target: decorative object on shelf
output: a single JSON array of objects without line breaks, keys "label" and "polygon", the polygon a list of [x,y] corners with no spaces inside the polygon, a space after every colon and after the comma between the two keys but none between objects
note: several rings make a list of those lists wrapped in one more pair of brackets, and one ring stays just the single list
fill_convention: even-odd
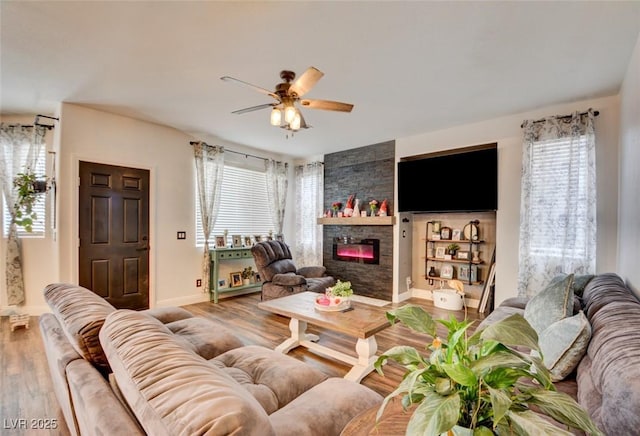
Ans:
[{"label": "decorative object on shelf", "polygon": [[440,236],[442,240],[450,240],[451,238],[451,229],[450,227],[442,226],[440,232]]},{"label": "decorative object on shelf", "polygon": [[281,233],[276,234],[276,238],[275,236],[276,241],[284,242],[284,235]]},{"label": "decorative object on shelf", "polygon": [[331,208],[332,206],[333,212],[333,216],[336,217],[338,216],[338,212],[342,207],[342,203],[340,202],[333,202]]},{"label": "decorative object on shelf", "polygon": [[354,209],[354,200],[355,194],[351,194],[348,198],[343,213],[344,217],[350,217],[353,215]]},{"label": "decorative object on shelf", "polygon": [[441,228],[441,222],[439,221],[432,221],[433,229],[433,233],[435,233],[440,234]]},{"label": "decorative object on shelf", "polygon": [[243,272],[239,271],[238,272],[234,272],[230,273],[230,277],[229,284],[230,282],[230,287],[238,287],[243,285],[242,277],[242,273]]},{"label": "decorative object on shelf", "polygon": [[[361,216],[360,205],[360,199],[355,198],[355,203],[352,215],[354,217],[359,217]],[[366,217],[366,213],[365,211],[365,215]]]},{"label": "decorative object on shelf", "polygon": [[427,245],[427,258],[433,258],[434,256],[434,243],[430,241],[429,241]]},{"label": "decorative object on shelf", "polygon": [[382,216],[387,216],[388,214],[388,203],[387,199],[384,199],[380,207],[379,215]]},{"label": "decorative object on shelf", "polygon": [[218,282],[218,288],[225,288],[226,286],[226,280],[224,279],[219,279]]},{"label": "decorative object on shelf", "polygon": [[244,268],[241,274],[243,281],[243,285],[250,285],[253,278],[254,273],[251,266],[249,266]]},{"label": "decorative object on shelf", "polygon": [[428,276],[431,277],[437,277],[437,274],[434,266],[431,266],[428,272]]},{"label": "decorative object on shelf", "polygon": [[369,202],[369,206],[371,211],[371,215],[372,217],[376,215],[376,213],[375,212],[378,206],[378,201],[374,199]]},{"label": "decorative object on shelf", "polygon": [[241,248],[242,246],[242,236],[240,235],[233,235],[232,238],[232,247],[235,248]]},{"label": "decorative object on shelf", "polygon": [[262,279],[259,273],[257,271],[254,275],[254,280],[256,284],[258,284],[262,282]]},{"label": "decorative object on shelf", "polygon": [[223,235],[216,235],[215,238],[215,247],[220,249],[221,248],[226,248],[226,237]]},{"label": "decorative object on shelf", "polygon": [[367,212],[364,210],[362,211],[361,212],[361,217],[365,217],[367,216]]},{"label": "decorative object on shelf", "polygon": [[251,236],[244,236],[244,245],[245,247],[249,247],[253,246],[251,239]]},{"label": "decorative object on shelf", "polygon": [[[415,331],[434,338],[429,346],[430,357],[424,357],[421,352],[411,346],[399,345],[390,349],[377,359],[373,367],[383,376],[382,368],[390,359],[407,368],[399,386],[385,398],[378,413],[379,417],[391,399],[401,395],[403,404],[418,403],[406,429],[406,434],[461,434],[492,435],[495,428],[501,434],[511,434],[516,429],[534,429],[534,434],[541,432],[556,434],[559,430],[544,418],[546,413],[562,424],[583,430],[588,434],[602,434],[593,423],[584,409],[567,394],[557,391],[551,381],[551,375],[540,359],[516,350],[520,347],[540,351],[537,335],[528,322],[518,313],[494,323],[468,337],[467,329],[474,323],[468,320],[459,321],[452,315],[449,320],[436,320],[425,310],[417,306],[407,305],[386,313],[391,325],[397,321]],[[437,331],[438,323],[448,330],[443,338],[439,337]]]},{"label": "decorative object on shelf", "polygon": [[479,253],[479,251],[475,250],[473,251],[472,252],[472,261],[475,262],[480,262]]},{"label": "decorative object on shelf", "polygon": [[436,247],[435,256],[435,258],[440,259],[444,259],[445,257],[445,247]]},{"label": "decorative object on shelf", "polygon": [[463,231],[463,236],[465,240],[475,241],[479,240],[479,220],[473,220],[464,226]]},{"label": "decorative object on shelf", "polygon": [[273,239],[273,231],[271,230],[269,230],[267,238],[268,241],[272,241]]},{"label": "decorative object on shelf", "polygon": [[33,210],[39,194],[45,193],[48,189],[46,180],[38,179],[34,173],[28,170],[22,173],[18,173],[13,181],[13,185],[17,190],[16,201],[14,205],[15,217],[14,221],[18,226],[23,227],[26,232],[32,232],[33,222],[38,219],[37,213]]},{"label": "decorative object on shelf", "polygon": [[458,269],[458,279],[471,282],[477,282],[477,265],[468,266],[470,265],[461,265]]},{"label": "decorative object on shelf", "polygon": [[262,235],[254,235],[254,243],[257,243],[262,241]]},{"label": "decorative object on shelf", "polygon": [[459,245],[455,243],[451,243],[446,247],[447,249],[447,253],[453,257],[451,258],[455,257],[456,253],[459,249],[460,247]]},{"label": "decorative object on shelf", "polygon": [[440,278],[451,279],[453,278],[453,266],[448,264],[442,266],[440,276],[442,277]]},{"label": "decorative object on shelf", "polygon": [[452,237],[451,239],[455,241],[460,241],[461,239],[461,233],[460,229],[453,229],[452,232]]},{"label": "decorative object on shelf", "polygon": [[469,251],[457,251],[456,258],[460,260],[469,260]]}]

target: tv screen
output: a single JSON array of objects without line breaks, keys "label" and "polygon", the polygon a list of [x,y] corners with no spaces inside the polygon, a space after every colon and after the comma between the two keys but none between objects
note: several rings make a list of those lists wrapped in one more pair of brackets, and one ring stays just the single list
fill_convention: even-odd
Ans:
[{"label": "tv screen", "polygon": [[471,212],[497,210],[497,147],[488,148],[412,160],[399,161],[398,166],[398,211],[403,212]]}]

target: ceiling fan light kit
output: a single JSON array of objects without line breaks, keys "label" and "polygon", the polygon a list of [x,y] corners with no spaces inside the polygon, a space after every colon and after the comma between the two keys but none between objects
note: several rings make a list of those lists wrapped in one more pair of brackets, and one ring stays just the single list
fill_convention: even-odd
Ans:
[{"label": "ceiling fan light kit", "polygon": [[324,74],[315,67],[309,67],[297,80],[293,81],[296,76],[293,71],[285,70],[281,71],[280,76],[284,82],[277,84],[274,92],[228,76],[220,77],[224,81],[228,81],[252,88],[260,93],[271,96],[276,102],[251,107],[234,111],[232,113],[241,114],[271,107],[270,124],[294,132],[302,128],[309,128],[300,111],[296,106],[296,102],[311,109],[316,109],[345,112],[351,112],[353,104],[324,100],[299,99],[311,90]]}]

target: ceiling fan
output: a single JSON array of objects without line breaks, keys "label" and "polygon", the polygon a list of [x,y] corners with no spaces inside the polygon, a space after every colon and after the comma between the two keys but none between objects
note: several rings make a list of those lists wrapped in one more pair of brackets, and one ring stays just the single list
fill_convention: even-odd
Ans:
[{"label": "ceiling fan", "polygon": [[242,114],[271,107],[272,108],[270,120],[270,124],[292,131],[296,131],[302,128],[309,128],[296,104],[313,109],[318,109],[343,112],[350,112],[353,108],[352,104],[326,100],[308,99],[300,99],[314,87],[324,74],[315,67],[310,67],[294,81],[296,75],[294,71],[284,70],[279,73],[283,83],[277,84],[273,92],[266,89],[229,76],[222,76],[221,81],[234,82],[251,88],[263,94],[269,95],[277,101],[233,111],[234,114]]}]

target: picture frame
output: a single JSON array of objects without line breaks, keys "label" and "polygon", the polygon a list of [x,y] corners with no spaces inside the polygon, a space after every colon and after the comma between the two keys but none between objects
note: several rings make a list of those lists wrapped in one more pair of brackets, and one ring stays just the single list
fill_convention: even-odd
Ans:
[{"label": "picture frame", "polygon": [[441,269],[440,276],[441,278],[448,279],[453,279],[453,269],[452,265],[444,265]]},{"label": "picture frame", "polygon": [[458,277],[460,280],[467,281],[469,280],[470,269],[468,265],[461,265],[458,269]]},{"label": "picture frame", "polygon": [[433,232],[436,233],[440,233],[441,227],[441,222],[439,221],[434,221],[432,222],[433,226]]},{"label": "picture frame", "polygon": [[231,272],[229,281],[230,287],[237,287],[242,286],[243,282],[241,270],[236,272]]},{"label": "picture frame", "polygon": [[468,251],[457,251],[457,253],[456,258],[460,260],[469,260],[470,258],[470,252]]},{"label": "picture frame", "polygon": [[459,229],[453,229],[452,231],[452,235],[451,239],[455,241],[460,241],[461,239],[461,230]]},{"label": "picture frame", "polygon": [[445,257],[445,247],[436,247],[435,254],[435,258],[440,259],[444,259]]},{"label": "picture frame", "polygon": [[251,238],[251,236],[244,236],[244,245],[245,247],[249,247],[253,246]]},{"label": "picture frame", "polygon": [[253,236],[254,238],[254,244],[256,244],[262,241],[262,235],[259,235],[257,234]]},{"label": "picture frame", "polygon": [[225,288],[226,286],[226,280],[224,279],[219,279],[218,282],[218,288]]},{"label": "picture frame", "polygon": [[235,248],[241,248],[242,246],[242,236],[240,235],[232,235],[232,247]]},{"label": "picture frame", "polygon": [[440,235],[442,240],[450,240],[451,238],[451,228],[449,227],[443,226],[442,228],[441,226]]},{"label": "picture frame", "polygon": [[277,233],[275,237],[276,241],[284,242],[284,235],[281,233]]},{"label": "picture frame", "polygon": [[220,249],[227,248],[226,245],[226,239],[224,235],[216,235],[215,238],[215,246]]}]

